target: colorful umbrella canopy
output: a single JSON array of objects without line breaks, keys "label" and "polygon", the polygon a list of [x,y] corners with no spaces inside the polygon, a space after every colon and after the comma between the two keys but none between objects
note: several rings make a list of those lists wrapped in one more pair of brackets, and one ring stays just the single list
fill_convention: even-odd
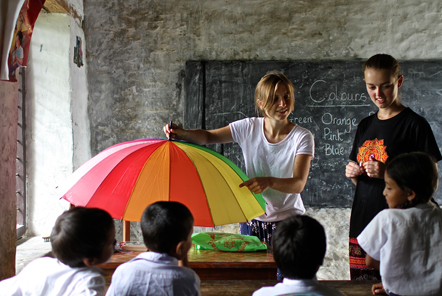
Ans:
[{"label": "colorful umbrella canopy", "polygon": [[195,226],[203,226],[210,227],[233,223],[246,222],[265,213],[265,202],[261,195],[252,194],[246,187],[239,188],[239,184],[249,179],[238,167],[225,157],[210,149],[190,143],[157,139],[141,139],[114,145],[98,154],[75,171],[60,189],[61,196],[75,206],[96,207],[106,210],[114,218],[129,221],[140,221],[143,211],[148,205],[158,201],[176,201],[185,204],[193,214],[195,221]]}]

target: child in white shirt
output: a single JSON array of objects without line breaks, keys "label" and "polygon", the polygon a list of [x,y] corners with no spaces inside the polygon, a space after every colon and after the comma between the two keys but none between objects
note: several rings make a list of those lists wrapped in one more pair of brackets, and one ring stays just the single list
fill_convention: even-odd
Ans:
[{"label": "child in white shirt", "polygon": [[327,287],[318,283],[316,279],[316,273],[323,262],[326,250],[326,238],[324,228],[319,222],[312,218],[307,216],[294,216],[286,219],[281,222],[275,232],[273,238],[273,253],[275,261],[284,278],[282,283],[279,283],[272,287],[264,287],[254,292],[253,296],[290,295],[306,295],[329,296],[343,296],[343,294],[333,288]]},{"label": "child in white shirt", "polygon": [[52,252],[56,258],[45,257],[37,259],[28,264],[18,275],[0,282],[0,295],[16,296],[25,295],[29,296],[46,295],[56,296],[69,295],[104,295],[105,289],[105,280],[100,269],[94,266],[108,261],[114,252],[115,238],[115,229],[112,217],[105,210],[90,208],[76,207],[63,213],[57,220],[51,232],[51,238]]},{"label": "child in white shirt", "polygon": [[432,201],[432,197],[438,186],[438,172],[436,164],[432,157],[422,152],[414,152],[400,155],[392,160],[388,165],[385,172],[385,188],[383,193],[390,209],[383,210],[370,222],[357,239],[360,245],[367,254],[366,259],[367,265],[379,269],[382,277],[382,283],[373,285],[372,294],[404,295],[442,295],[442,210]]}]

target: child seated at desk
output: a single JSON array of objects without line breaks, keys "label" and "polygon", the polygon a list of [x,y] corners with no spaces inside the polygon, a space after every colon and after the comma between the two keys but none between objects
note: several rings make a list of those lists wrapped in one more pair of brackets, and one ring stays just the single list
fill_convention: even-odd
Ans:
[{"label": "child seated at desk", "polygon": [[439,176],[435,160],[421,151],[399,155],[388,164],[385,173],[385,188],[383,193],[389,208],[382,211],[371,221],[357,238],[359,244],[366,253],[366,264],[379,270],[382,277],[382,283],[373,285],[372,290],[373,294],[404,295],[442,295],[442,211],[431,199],[438,186]]},{"label": "child seated at desk", "polygon": [[197,274],[188,267],[188,252],[192,244],[191,234],[192,236],[194,219],[187,207],[177,202],[157,202],[147,207],[141,218],[141,225],[144,242],[148,250],[130,261],[119,266],[113,274],[107,296],[134,295],[146,296],[163,295],[177,296],[182,295],[200,295],[200,280]]},{"label": "child seated at desk", "polygon": [[108,261],[114,252],[115,238],[114,221],[108,213],[100,209],[77,207],[63,213],[56,221],[51,233],[52,252],[56,258],[46,257],[37,259],[28,264],[18,275],[0,282],[0,295],[16,296],[23,295],[31,296],[44,295],[105,295],[105,280],[100,269],[94,266]]},{"label": "child seated at desk", "polygon": [[266,296],[286,294],[303,295],[332,296],[343,296],[343,294],[336,290],[319,284],[316,279],[316,273],[323,262],[326,250],[326,238],[324,228],[319,222],[312,218],[307,216],[293,216],[284,220],[279,224],[273,237],[273,253],[274,259],[284,278],[282,283],[279,283],[272,287],[264,287],[254,292],[253,296]]}]

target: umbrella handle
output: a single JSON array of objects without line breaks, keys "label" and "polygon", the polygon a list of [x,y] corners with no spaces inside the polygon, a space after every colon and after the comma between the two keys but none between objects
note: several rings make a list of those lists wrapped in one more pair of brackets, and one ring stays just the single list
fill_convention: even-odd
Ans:
[{"label": "umbrella handle", "polygon": [[[172,119],[169,123],[169,129],[173,128],[172,127]],[[170,135],[169,133],[168,140],[170,141],[171,140]]]}]

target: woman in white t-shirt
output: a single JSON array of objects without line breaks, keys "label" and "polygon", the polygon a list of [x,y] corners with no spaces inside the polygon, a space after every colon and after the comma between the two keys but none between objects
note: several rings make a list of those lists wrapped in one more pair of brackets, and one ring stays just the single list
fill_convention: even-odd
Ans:
[{"label": "woman in white t-shirt", "polygon": [[382,283],[373,285],[372,294],[404,295],[442,295],[442,211],[432,199],[432,197],[438,186],[438,170],[434,159],[423,152],[414,152],[399,155],[387,165],[385,173],[385,188],[383,193],[389,208],[378,213],[357,238],[361,247],[366,253],[366,265],[380,270]]},{"label": "woman in white t-shirt", "polygon": [[246,186],[251,192],[262,195],[267,204],[265,214],[247,223],[240,223],[240,233],[259,237],[264,242],[271,246],[271,236],[278,222],[290,216],[303,214],[305,210],[300,194],[304,188],[309,174],[311,160],[314,156],[314,138],[310,131],[295,124],[288,120],[289,115],[294,109],[294,86],[284,74],[274,71],[265,75],[258,83],[255,92],[255,107],[264,117],[247,118],[233,122],[226,126],[218,129],[210,130],[195,129],[191,130],[183,129],[173,123],[172,127],[166,125],[163,129],[168,138],[189,141],[200,145],[235,142],[239,144],[242,150],[245,162],[246,172],[250,180],[238,185],[241,187]]}]

